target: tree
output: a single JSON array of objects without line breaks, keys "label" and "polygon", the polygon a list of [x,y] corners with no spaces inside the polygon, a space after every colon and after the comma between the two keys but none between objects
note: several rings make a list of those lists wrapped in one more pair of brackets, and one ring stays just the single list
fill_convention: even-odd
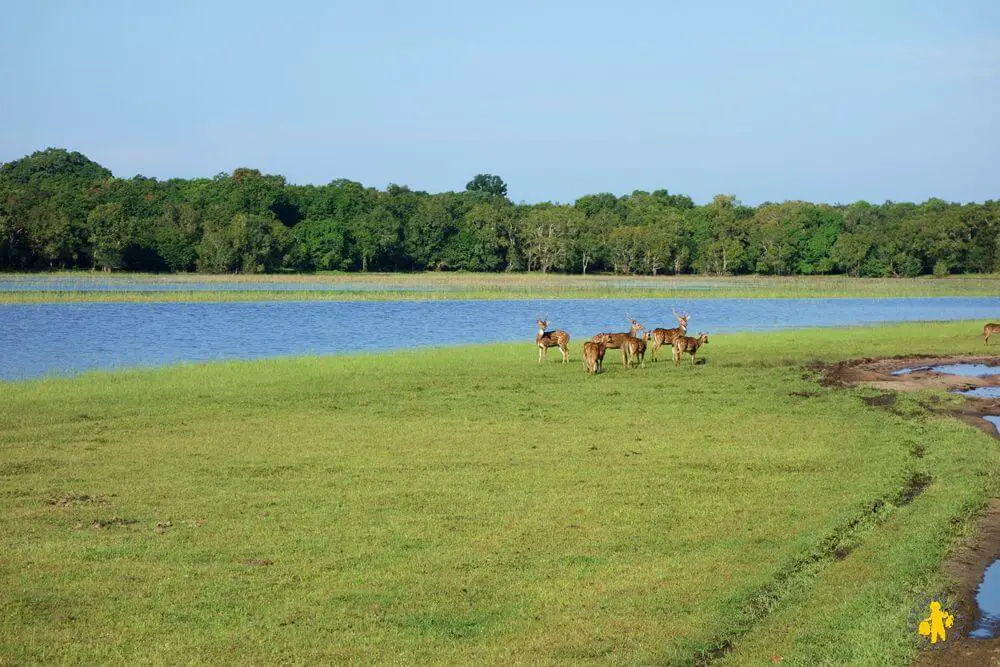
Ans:
[{"label": "tree", "polygon": [[861,274],[861,270],[872,246],[872,240],[863,234],[851,232],[845,232],[839,237],[831,250],[831,258],[840,269],[850,275],[857,276]]},{"label": "tree", "polygon": [[569,239],[573,229],[582,223],[585,215],[569,206],[546,204],[541,204],[534,207],[525,215],[522,224],[525,251],[528,271],[536,267],[544,273],[550,270],[565,268],[569,253]]},{"label": "tree", "polygon": [[231,272],[258,273],[277,270],[292,244],[291,232],[280,222],[271,217],[239,213],[227,225],[214,225],[207,228],[199,248],[198,269],[209,272]]},{"label": "tree", "polygon": [[291,262],[293,267],[303,270],[343,270],[348,267],[350,259],[347,249],[348,230],[346,223],[334,218],[304,220],[292,229],[294,251]]},{"label": "tree", "polygon": [[704,207],[703,217],[708,237],[700,246],[701,250],[699,261],[700,268],[704,271],[718,275],[727,275],[741,272],[745,267],[749,253],[753,224],[752,210],[742,205],[731,195],[715,195],[712,203]]},{"label": "tree", "polygon": [[490,174],[481,173],[476,175],[473,179],[466,184],[466,191],[471,192],[479,192],[499,198],[505,198],[507,195],[507,186],[502,179],[498,176]]}]

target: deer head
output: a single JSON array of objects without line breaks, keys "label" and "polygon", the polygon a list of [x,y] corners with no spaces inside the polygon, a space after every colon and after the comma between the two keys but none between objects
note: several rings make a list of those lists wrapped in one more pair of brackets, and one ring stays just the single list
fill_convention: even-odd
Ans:
[{"label": "deer head", "polygon": [[686,330],[687,324],[690,317],[688,313],[679,314],[672,306],[672,312],[674,316],[677,320],[681,328]]},{"label": "deer head", "polygon": [[631,326],[630,335],[634,335],[636,331],[642,331],[646,329],[634,319],[627,313],[625,315],[625,320],[629,322]]}]

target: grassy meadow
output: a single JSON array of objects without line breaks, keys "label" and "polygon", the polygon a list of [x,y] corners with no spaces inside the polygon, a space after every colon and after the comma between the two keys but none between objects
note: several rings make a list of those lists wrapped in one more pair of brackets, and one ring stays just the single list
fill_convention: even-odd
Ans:
[{"label": "grassy meadow", "polygon": [[929,596],[949,596],[939,565],[953,543],[973,531],[977,514],[997,489],[1000,454],[997,441],[943,413],[962,398],[940,393],[909,394],[882,408],[869,405],[873,390],[821,388],[807,362],[879,355],[982,353],[976,322],[717,335],[699,353],[705,364],[661,362],[626,371],[612,350],[599,377],[583,372],[579,341],[570,342],[574,362],[537,364],[533,343],[192,365],[0,384],[0,535],[0,664],[50,662],[553,663],[768,664],[775,655],[792,664],[906,664],[919,646],[909,620]]},{"label": "grassy meadow", "polygon": [[[955,276],[947,278],[855,278],[844,276],[735,276],[731,277],[570,275],[531,273],[324,273],[301,275],[101,274],[90,272],[57,272],[41,274],[0,274],[0,303],[127,301],[185,301],[318,300],[356,301],[481,299],[628,298],[791,298],[989,296],[1000,294],[1000,274]],[[42,284],[37,291],[5,291],[4,282],[31,281]],[[81,282],[74,291],[44,290],[44,282],[67,283]],[[136,284],[164,286],[162,291],[136,291]],[[100,289],[92,288],[95,281],[101,285]]]}]

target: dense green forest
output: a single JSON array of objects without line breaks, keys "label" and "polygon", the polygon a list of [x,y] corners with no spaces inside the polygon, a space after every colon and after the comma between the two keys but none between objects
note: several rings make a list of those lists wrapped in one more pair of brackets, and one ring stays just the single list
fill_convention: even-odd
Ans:
[{"label": "dense green forest", "polygon": [[1000,271],[1000,200],[957,205],[934,198],[920,204],[889,202],[828,205],[797,201],[746,206],[727,194],[699,207],[689,197],[656,190],[617,197],[608,193],[585,195],[572,204],[514,204],[508,199],[506,185],[497,175],[477,174],[462,191],[431,194],[392,184],[383,191],[344,179],[321,186],[288,184],[283,177],[243,168],[211,178],[158,180],[139,176],[124,180],[79,153],[50,148],[0,166],[0,270],[79,268],[139,271],[264,272],[330,270],[373,271],[420,270],[606,272],[625,274],[702,273],[719,275],[753,273],[780,275],[835,273],[866,276],[914,276],[922,274],[981,273]]}]

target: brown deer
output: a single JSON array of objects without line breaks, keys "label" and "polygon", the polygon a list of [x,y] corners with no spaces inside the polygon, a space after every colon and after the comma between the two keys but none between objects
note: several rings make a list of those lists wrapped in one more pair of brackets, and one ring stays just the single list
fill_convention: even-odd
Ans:
[{"label": "brown deer", "polygon": [[591,340],[596,343],[600,337],[605,336],[609,337],[606,347],[610,349],[621,349],[622,355],[623,365],[627,365],[627,351],[623,345],[627,338],[634,338],[637,332],[645,328],[626,313],[625,320],[631,323],[629,332],[625,333],[601,333],[594,336]]},{"label": "brown deer", "polygon": [[539,348],[539,363],[543,363],[549,347],[559,347],[563,358],[563,364],[569,361],[568,343],[570,338],[568,334],[561,330],[545,331],[549,323],[546,318],[538,318],[536,321],[538,328],[538,332],[535,339],[537,347]]},{"label": "brown deer", "polygon": [[640,367],[644,367],[644,357],[647,347],[647,343],[650,339],[650,334],[647,330],[642,336],[636,337],[634,336],[627,338],[621,349],[626,352],[626,367],[631,369],[634,358],[638,358],[640,362]]},{"label": "brown deer", "polygon": [[586,341],[583,345],[583,359],[585,367],[588,373],[596,374],[602,372],[602,365],[609,337],[606,333],[595,337],[600,339],[596,342],[592,341]]},{"label": "brown deer", "polygon": [[690,353],[693,366],[695,363],[695,356],[697,351],[700,346],[709,342],[707,333],[700,332],[697,338],[682,336],[675,339],[672,344],[673,348],[673,358],[675,366],[680,364],[680,359],[683,353]]},{"label": "brown deer", "polygon": [[679,326],[671,329],[659,328],[653,329],[651,333],[652,348],[651,353],[652,361],[657,362],[657,352],[660,347],[664,345],[671,345],[677,337],[686,335],[688,321],[690,317],[688,313],[679,314],[672,308],[673,315],[677,319]]},{"label": "brown deer", "polygon": [[984,326],[983,332],[984,344],[988,346],[988,342],[991,335],[996,334],[1000,334],[1000,323],[989,323]]}]

